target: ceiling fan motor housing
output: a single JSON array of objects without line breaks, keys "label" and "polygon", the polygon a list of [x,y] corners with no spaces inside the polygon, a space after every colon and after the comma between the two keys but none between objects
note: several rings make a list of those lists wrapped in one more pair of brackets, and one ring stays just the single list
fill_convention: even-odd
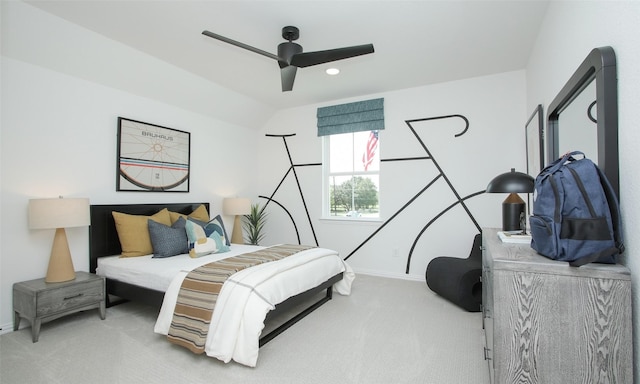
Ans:
[{"label": "ceiling fan motor housing", "polygon": [[281,59],[279,62],[281,68],[287,66],[291,64],[291,60],[294,55],[303,52],[302,46],[296,43],[290,42],[287,42],[278,44],[278,56],[282,59],[284,59],[284,63]]}]

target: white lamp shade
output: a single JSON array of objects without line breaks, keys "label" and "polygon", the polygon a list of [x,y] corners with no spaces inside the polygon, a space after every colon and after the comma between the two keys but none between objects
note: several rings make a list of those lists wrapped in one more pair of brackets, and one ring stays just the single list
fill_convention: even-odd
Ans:
[{"label": "white lamp shade", "polygon": [[223,213],[226,215],[245,215],[251,213],[251,203],[250,199],[246,198],[225,198],[223,201]]},{"label": "white lamp shade", "polygon": [[29,228],[34,229],[50,229],[90,226],[90,206],[88,198],[49,198],[45,199],[29,199]]}]

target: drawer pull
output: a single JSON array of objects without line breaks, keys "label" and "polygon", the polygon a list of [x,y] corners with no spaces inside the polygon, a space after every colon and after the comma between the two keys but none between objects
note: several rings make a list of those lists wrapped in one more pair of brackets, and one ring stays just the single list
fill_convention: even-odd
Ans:
[{"label": "drawer pull", "polygon": [[83,293],[78,293],[80,294],[72,295],[74,296],[64,297],[63,301],[64,300],[69,300],[77,298],[83,296]]},{"label": "drawer pull", "polygon": [[484,347],[484,360],[491,360],[490,356],[489,358],[489,353],[490,349],[486,347]]}]

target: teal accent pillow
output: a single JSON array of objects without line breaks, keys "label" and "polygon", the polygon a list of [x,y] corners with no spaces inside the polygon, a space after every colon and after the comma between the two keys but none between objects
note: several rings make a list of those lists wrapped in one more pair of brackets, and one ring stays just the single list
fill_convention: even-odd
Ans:
[{"label": "teal accent pillow", "polygon": [[187,235],[185,229],[186,222],[183,218],[179,218],[171,227],[157,222],[153,220],[148,220],[148,225],[150,238],[153,250],[153,258],[163,258],[189,253]]},{"label": "teal accent pillow", "polygon": [[214,240],[216,244],[217,250],[216,254],[217,253],[221,253],[230,251],[230,248],[224,243],[224,239],[219,234],[219,233],[214,231],[209,237],[209,238]]},{"label": "teal accent pillow", "polygon": [[216,232],[221,236],[225,244],[228,246],[230,245],[230,239],[227,235],[225,227],[222,219],[220,215],[218,215],[207,223],[195,219],[189,218],[188,220],[198,224],[199,225],[204,228],[205,233],[206,237],[210,237],[211,233]]},{"label": "teal accent pillow", "polygon": [[205,233],[204,228],[200,225],[192,220],[187,220],[185,228],[188,240],[189,257],[196,258],[216,252],[216,244],[214,240],[208,238]]},{"label": "teal accent pillow", "polygon": [[[191,219],[186,221],[185,230],[188,240],[188,252],[191,258],[197,258],[208,254],[226,252],[231,249],[225,244],[222,236],[215,230],[210,227],[210,234],[207,236],[205,228],[196,221]],[[208,225],[206,222],[202,224]]]}]

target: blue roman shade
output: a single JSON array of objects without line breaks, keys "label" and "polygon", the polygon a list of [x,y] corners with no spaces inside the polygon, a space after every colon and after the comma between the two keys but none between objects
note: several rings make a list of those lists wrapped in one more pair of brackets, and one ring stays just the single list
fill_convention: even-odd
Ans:
[{"label": "blue roman shade", "polygon": [[363,101],[319,108],[317,111],[317,118],[318,136],[322,136],[363,131],[384,130],[384,98]]}]

